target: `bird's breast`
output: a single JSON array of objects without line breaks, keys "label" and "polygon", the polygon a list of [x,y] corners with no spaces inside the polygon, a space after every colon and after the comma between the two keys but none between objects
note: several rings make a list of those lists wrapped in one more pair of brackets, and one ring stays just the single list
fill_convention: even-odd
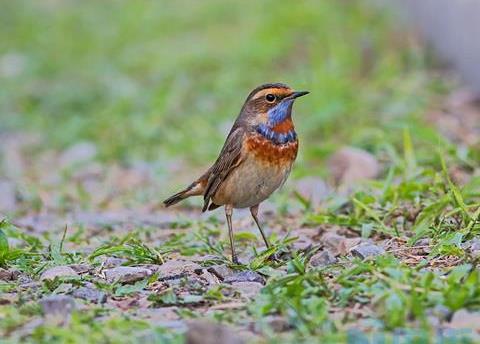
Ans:
[{"label": "bird's breast", "polygon": [[269,139],[258,133],[253,133],[255,134],[248,135],[245,142],[245,147],[246,153],[252,155],[262,163],[280,165],[291,165],[296,158],[298,150],[298,141],[295,134],[294,140],[281,144],[279,144]]},{"label": "bird's breast", "polygon": [[230,204],[237,208],[241,208],[250,207],[258,204],[267,198],[286,181],[297,154],[298,146],[297,140],[283,144],[276,144],[256,132],[252,134],[246,135],[243,147],[243,159],[239,166],[232,171],[226,179],[220,186],[219,189],[213,197],[213,202],[218,205]]}]

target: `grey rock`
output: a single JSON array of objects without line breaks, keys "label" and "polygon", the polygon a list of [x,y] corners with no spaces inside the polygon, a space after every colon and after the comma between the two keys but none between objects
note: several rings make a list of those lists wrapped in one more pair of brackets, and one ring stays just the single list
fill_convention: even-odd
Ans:
[{"label": "grey rock", "polygon": [[15,210],[16,204],[16,189],[14,183],[7,180],[0,179],[0,212],[11,212]]},{"label": "grey rock", "polygon": [[108,282],[111,283],[117,282],[124,283],[132,283],[143,279],[152,275],[154,273],[150,270],[145,268],[137,267],[132,267],[122,266],[115,268],[104,270],[105,276]]},{"label": "grey rock", "polygon": [[82,287],[73,291],[72,296],[76,298],[78,298],[94,303],[98,304],[105,303],[107,297],[105,293],[97,289],[93,288],[86,287]]},{"label": "grey rock", "polygon": [[27,229],[37,233],[45,233],[50,231],[54,228],[64,228],[65,224],[64,220],[60,220],[61,218],[55,215],[51,214],[36,214],[32,215],[28,215],[22,218],[15,219],[13,224],[19,227]]},{"label": "grey rock", "polygon": [[350,251],[354,256],[364,259],[381,255],[385,253],[385,251],[383,248],[373,244],[365,243],[364,244],[360,244],[352,248]]},{"label": "grey rock", "polygon": [[419,248],[420,249],[426,254],[430,253],[431,251],[431,247],[429,247],[431,243],[431,240],[428,238],[421,238],[423,239],[419,239],[414,245],[415,248]]},{"label": "grey rock", "polygon": [[319,206],[321,202],[325,200],[331,192],[331,191],[328,185],[323,179],[316,177],[305,177],[296,182],[296,188],[297,191],[302,197],[310,202],[311,206],[315,207]]},{"label": "grey rock", "polygon": [[264,284],[265,282],[264,278],[259,274],[253,271],[243,271],[241,272],[235,273],[230,276],[226,277],[224,281],[225,283],[246,282],[254,282]]},{"label": "grey rock", "polygon": [[328,166],[336,184],[341,184],[350,186],[357,182],[367,179],[374,179],[380,174],[380,166],[376,158],[368,152],[358,148],[352,147],[343,147],[331,156],[328,162]]},{"label": "grey rock", "polygon": [[471,312],[465,309],[461,309],[454,313],[450,322],[447,326],[450,328],[461,330],[469,329],[473,333],[480,333],[480,312]]},{"label": "grey rock", "polygon": [[231,285],[234,289],[240,293],[242,297],[252,299],[260,292],[263,287],[264,286],[260,283],[256,282],[233,282],[235,283],[231,283]]},{"label": "grey rock", "polygon": [[66,317],[70,315],[75,308],[75,302],[73,298],[69,296],[63,295],[54,295],[43,298],[40,303],[42,310],[43,314],[46,316],[55,316]]},{"label": "grey rock", "polygon": [[430,244],[431,240],[428,238],[423,238],[418,240],[417,240],[414,245],[414,247],[423,246],[431,245]]},{"label": "grey rock", "polygon": [[73,167],[75,165],[85,163],[90,161],[96,157],[97,153],[97,148],[94,143],[88,142],[79,142],[70,147],[64,151],[61,155],[59,159],[61,166],[65,168]]},{"label": "grey rock", "polygon": [[194,321],[187,322],[186,340],[186,344],[242,344],[246,341],[238,335],[233,329],[224,325],[198,320]]},{"label": "grey rock", "polygon": [[443,321],[449,318],[452,312],[451,312],[449,308],[441,304],[437,304],[427,313],[432,316]]},{"label": "grey rock", "polygon": [[270,315],[265,318],[265,320],[271,329],[275,332],[284,332],[292,328],[291,327],[291,326],[286,318],[276,315]]},{"label": "grey rock", "polygon": [[42,273],[40,278],[42,281],[45,280],[52,280],[58,277],[73,277],[78,276],[77,272],[69,266],[57,266],[46,270]]},{"label": "grey rock", "polygon": [[104,260],[103,265],[103,267],[106,268],[112,268],[120,266],[128,261],[127,259],[114,257],[108,257]]},{"label": "grey rock", "polygon": [[0,268],[0,280],[5,281],[11,281],[13,278],[13,273],[11,271]]},{"label": "grey rock", "polygon": [[27,60],[25,55],[20,54],[16,53],[8,53],[0,56],[0,75],[7,78],[13,78],[18,76],[24,71],[27,64]]},{"label": "grey rock", "polygon": [[171,330],[185,332],[188,328],[185,322],[181,320],[167,320],[163,321],[160,321],[155,323],[156,328],[158,326],[164,328],[170,329]]},{"label": "grey rock", "polygon": [[199,274],[198,273],[199,278],[200,278],[204,281],[210,285],[215,285],[219,283],[219,279],[213,274],[208,271],[204,270]]},{"label": "grey rock", "polygon": [[309,236],[303,235],[301,234],[303,233],[296,233],[298,237],[292,244],[292,249],[295,251],[305,251],[310,250],[313,245],[314,244],[312,240]]},{"label": "grey rock", "polygon": [[72,265],[68,265],[77,273],[80,274],[84,274],[89,272],[93,270],[93,267],[89,266],[91,265],[83,264],[70,264]]},{"label": "grey rock", "polygon": [[191,274],[195,274],[196,271],[200,272],[204,268],[195,262],[183,260],[170,260],[159,266],[156,272],[157,272],[159,276],[159,280],[165,280],[172,279]]},{"label": "grey rock", "polygon": [[231,276],[234,274],[234,271],[229,268],[228,266],[224,265],[215,265],[208,268],[207,271],[213,274],[222,281]]},{"label": "grey rock", "polygon": [[324,250],[322,251],[317,253],[311,257],[310,261],[310,265],[314,267],[320,267],[329,265],[333,264],[337,262],[337,260],[333,254],[328,250]]},{"label": "grey rock", "polygon": [[156,324],[163,321],[172,321],[181,320],[178,312],[179,308],[175,306],[170,307],[152,308],[142,309],[142,316],[149,320],[151,322]]},{"label": "grey rock", "polygon": [[466,242],[462,244],[462,248],[468,252],[469,253],[475,258],[476,258],[480,257],[480,239],[478,238],[474,238],[474,239],[467,241]]},{"label": "grey rock", "polygon": [[345,243],[347,239],[347,238],[336,233],[332,232],[326,232],[321,238],[322,243],[332,252],[332,254],[336,256],[344,253],[346,247]]}]

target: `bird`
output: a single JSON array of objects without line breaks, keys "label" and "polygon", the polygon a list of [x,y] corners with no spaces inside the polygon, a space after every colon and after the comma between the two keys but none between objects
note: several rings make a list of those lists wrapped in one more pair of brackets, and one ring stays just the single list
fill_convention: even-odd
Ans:
[{"label": "bird", "polygon": [[163,201],[167,208],[189,197],[196,196],[203,196],[204,203],[202,212],[224,206],[229,235],[232,263],[239,264],[234,244],[232,221],[233,209],[249,208],[252,217],[258,228],[267,248],[271,246],[263,230],[258,217],[259,205],[284,184],[289,175],[297,155],[299,143],[292,118],[292,108],[295,100],[300,97],[311,93],[307,91],[297,91],[282,83],[266,83],[255,88],[248,95],[227,137],[218,157],[208,170],[186,188]]}]

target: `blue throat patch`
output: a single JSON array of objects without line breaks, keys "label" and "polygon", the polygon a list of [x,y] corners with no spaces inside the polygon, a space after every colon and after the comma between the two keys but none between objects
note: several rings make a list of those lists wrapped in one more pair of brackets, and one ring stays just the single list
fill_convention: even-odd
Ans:
[{"label": "blue throat patch", "polygon": [[268,111],[268,126],[273,127],[279,123],[283,122],[290,114],[291,112],[291,107],[293,103],[294,99],[288,99],[283,101],[278,104],[273,108]]},{"label": "blue throat patch", "polygon": [[256,131],[264,137],[276,144],[283,144],[295,141],[297,137],[295,131],[291,130],[286,133],[277,133],[271,129],[276,125],[284,121],[290,115],[291,111],[291,107],[294,99],[289,99],[279,103],[278,105],[268,111],[268,120],[267,124],[262,124],[257,127]]}]

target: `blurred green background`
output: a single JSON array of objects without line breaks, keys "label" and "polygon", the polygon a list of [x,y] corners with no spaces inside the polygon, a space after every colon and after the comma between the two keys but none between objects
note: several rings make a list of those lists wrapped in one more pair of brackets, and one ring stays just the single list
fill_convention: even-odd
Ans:
[{"label": "blurred green background", "polygon": [[[217,155],[226,134],[251,89],[264,82],[284,82],[297,89],[309,89],[312,94],[296,104],[295,119],[301,141],[300,162],[296,175],[323,171],[321,162],[341,145],[354,145],[375,152],[384,148],[385,140],[394,145],[402,141],[400,128],[418,119],[439,87],[425,74],[428,57],[415,38],[398,26],[387,9],[369,1],[226,1],[222,0],[194,1],[17,1],[2,0],[0,4],[0,132],[25,130],[42,133],[44,146],[62,149],[78,141],[93,141],[98,147],[101,159],[126,162],[136,159],[159,161],[183,160],[194,166],[204,166]],[[423,133],[414,137],[435,141],[434,134],[416,125]]]}]

